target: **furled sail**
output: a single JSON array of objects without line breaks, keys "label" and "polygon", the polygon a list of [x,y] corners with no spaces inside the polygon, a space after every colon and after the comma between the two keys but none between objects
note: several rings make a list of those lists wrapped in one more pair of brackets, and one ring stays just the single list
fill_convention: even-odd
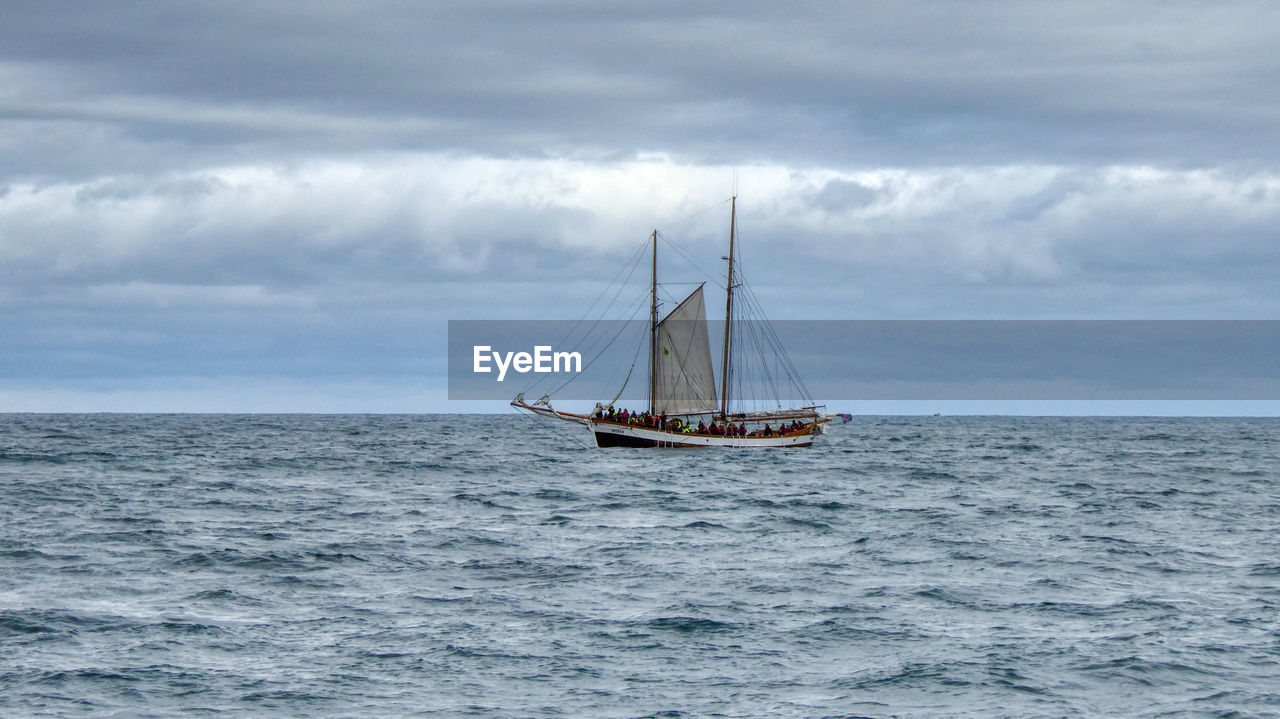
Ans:
[{"label": "furled sail", "polygon": [[718,409],[702,286],[701,285],[657,325],[653,386],[656,413],[674,414],[710,412]]}]

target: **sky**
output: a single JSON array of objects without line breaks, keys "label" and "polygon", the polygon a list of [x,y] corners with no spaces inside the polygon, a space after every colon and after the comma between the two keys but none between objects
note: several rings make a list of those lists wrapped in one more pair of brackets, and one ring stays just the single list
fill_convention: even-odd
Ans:
[{"label": "sky", "polygon": [[[737,191],[742,268],[772,319],[1274,319],[1280,316],[1280,51],[1280,5],[1267,2],[664,3],[166,2],[85,3],[13,0],[0,13],[0,411],[435,412],[477,408],[445,399],[447,320],[577,319],[654,228],[701,266],[719,271],[728,225],[727,197]],[[1009,411],[1196,413],[1183,405],[1059,405]],[[1274,406],[1235,404],[1204,411],[1273,414]],[[851,408],[893,412],[893,403],[848,404]]]}]

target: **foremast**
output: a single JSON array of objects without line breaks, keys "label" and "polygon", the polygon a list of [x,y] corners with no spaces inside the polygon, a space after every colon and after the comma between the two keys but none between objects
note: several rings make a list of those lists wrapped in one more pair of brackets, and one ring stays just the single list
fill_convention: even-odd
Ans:
[{"label": "foremast", "polygon": [[721,404],[720,413],[722,421],[728,417],[728,412],[731,369],[731,346],[732,315],[734,280],[734,262],[736,219],[736,194],[731,199],[731,217],[729,243],[729,253],[727,257],[728,264],[726,290],[724,340],[722,361],[721,394]]}]

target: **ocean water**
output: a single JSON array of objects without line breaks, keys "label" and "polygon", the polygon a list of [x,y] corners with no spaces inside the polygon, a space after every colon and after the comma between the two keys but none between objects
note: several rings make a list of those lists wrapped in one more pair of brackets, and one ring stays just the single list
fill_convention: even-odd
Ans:
[{"label": "ocean water", "polygon": [[585,450],[522,416],[254,416],[0,415],[0,717],[332,716],[660,717],[1249,717],[1280,716],[1280,421],[1272,419],[990,418],[856,418],[803,451]]}]

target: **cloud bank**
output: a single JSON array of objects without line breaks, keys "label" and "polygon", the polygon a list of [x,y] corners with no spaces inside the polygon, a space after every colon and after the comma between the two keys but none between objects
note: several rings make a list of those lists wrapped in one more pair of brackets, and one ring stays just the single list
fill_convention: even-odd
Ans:
[{"label": "cloud bank", "polygon": [[[0,403],[17,410],[152,405],[172,391],[175,409],[228,408],[236,395],[253,407],[359,409],[353,386],[381,387],[365,396],[409,397],[402,410],[439,409],[445,319],[577,317],[654,227],[700,266],[690,269],[664,249],[664,273],[679,281],[716,280],[727,229],[727,199],[737,178],[744,272],[775,318],[1270,319],[1277,315],[1275,229],[1280,216],[1280,150],[1274,130],[1280,57],[1269,50],[1280,11],[1266,3],[979,3],[694,6],[671,3],[533,6],[519,3],[267,5],[230,2],[109,6],[10,2],[0,13],[0,218]],[[290,389],[300,383],[332,387],[332,404]],[[192,383],[219,388],[203,395],[182,394]]]}]

